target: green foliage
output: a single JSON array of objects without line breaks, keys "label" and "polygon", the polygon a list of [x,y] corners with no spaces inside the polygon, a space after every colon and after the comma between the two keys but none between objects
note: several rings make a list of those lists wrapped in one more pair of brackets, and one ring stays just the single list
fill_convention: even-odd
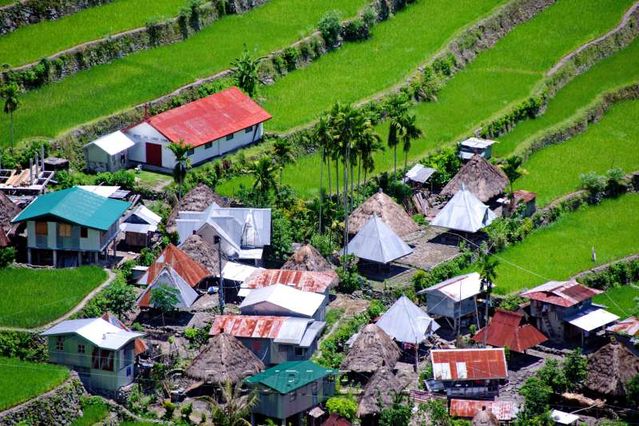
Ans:
[{"label": "green foliage", "polygon": [[381,410],[379,418],[379,426],[408,426],[412,416],[412,405],[406,404],[404,395],[400,392],[396,392],[394,396],[392,405],[390,407],[386,407]]},{"label": "green foliage", "polygon": [[639,374],[637,374],[625,385],[627,394],[627,399],[630,403],[635,405],[635,406],[639,405]]},{"label": "green foliage", "polygon": [[135,175],[133,171],[129,170],[119,170],[115,172],[106,172],[98,173],[95,178],[95,185],[119,186],[124,189],[131,190],[135,190]]},{"label": "green foliage", "polygon": [[257,89],[260,82],[258,73],[260,65],[261,58],[253,57],[245,46],[244,50],[241,56],[232,62],[232,75],[236,85],[251,97],[255,97],[257,93]]},{"label": "green foliage", "polygon": [[367,309],[367,314],[371,319],[375,319],[379,317],[386,309],[385,305],[378,299],[375,299],[371,300]]},{"label": "green foliage", "polygon": [[139,384],[134,384],[132,387],[128,397],[126,405],[129,410],[135,414],[139,415],[143,415],[147,413],[149,404],[151,403],[153,399],[151,396],[145,395]]},{"label": "green foliage", "polygon": [[344,357],[344,345],[348,339],[360,329],[364,325],[369,322],[370,319],[367,314],[360,314],[349,319],[340,324],[331,335],[327,336],[320,344],[320,349],[321,355],[314,360],[325,368],[339,368]]},{"label": "green foliage", "polygon": [[509,311],[513,312],[519,310],[519,305],[527,301],[522,297],[515,293],[512,293],[499,300],[499,308]]},{"label": "green foliage", "polygon": [[561,393],[565,391],[569,385],[569,384],[564,373],[564,369],[560,368],[559,362],[552,359],[547,359],[542,368],[537,371],[536,375],[542,382],[550,387],[554,393]]},{"label": "green foliage", "polygon": [[146,247],[142,249],[138,258],[138,264],[142,266],[149,266],[154,263],[155,260],[159,253],[155,253],[157,251]]},{"label": "green foliage", "polygon": [[16,248],[9,246],[8,247],[0,248],[0,269],[5,268],[14,263],[16,255]]},{"label": "green foliage", "polygon": [[92,426],[102,421],[104,421],[109,413],[109,407],[101,397],[97,396],[91,396],[87,397],[83,397],[81,401],[82,411],[82,416],[74,420],[70,426]]},{"label": "green foliage", "polygon": [[579,388],[586,378],[588,373],[587,362],[587,358],[583,355],[580,347],[570,352],[565,358],[563,364],[563,372],[569,389],[572,390]]},{"label": "green foliage", "polygon": [[425,389],[425,381],[433,379],[433,367],[431,362],[427,362],[427,363],[424,368],[420,371],[419,376],[418,383],[419,389]]},{"label": "green foliage", "polygon": [[332,10],[325,13],[320,20],[318,24],[318,28],[324,40],[327,47],[333,47],[337,44],[341,30],[341,13],[336,10]]},{"label": "green foliage", "polygon": [[0,410],[4,410],[43,393],[48,391],[62,383],[69,376],[69,372],[66,367],[50,364],[40,364],[23,361],[13,358],[0,358]]},{"label": "green foliage", "polygon": [[598,203],[602,199],[606,186],[606,180],[604,176],[601,176],[594,172],[589,172],[580,174],[580,187],[588,192],[590,196],[590,201],[593,203]]},{"label": "green foliage", "polygon": [[414,222],[421,226],[426,226],[427,224],[427,222],[423,214],[416,214],[412,216],[412,218]]},{"label": "green foliage", "polygon": [[198,348],[202,346],[208,342],[209,338],[210,324],[206,326],[199,328],[191,327],[187,327],[184,331],[184,336],[189,341],[191,348]]},{"label": "green foliage", "polygon": [[357,290],[361,289],[365,282],[365,279],[358,273],[356,259],[353,255],[348,255],[340,257],[340,265],[336,270],[339,278],[338,289],[341,292],[349,294]]},{"label": "green foliage", "polygon": [[425,404],[420,404],[420,409],[423,409],[427,414],[430,421],[430,425],[435,426],[451,426],[452,420],[448,412],[446,404],[442,400],[435,399],[427,401]]},{"label": "green foliage", "polygon": [[151,303],[153,307],[164,313],[174,310],[176,305],[179,301],[178,297],[179,293],[178,289],[165,284],[160,284],[151,289]]},{"label": "green foliage", "polygon": [[449,148],[445,148],[427,156],[421,163],[428,167],[434,168],[437,172],[430,178],[435,186],[442,186],[449,182],[461,167],[461,161],[457,154],[456,150],[451,147]]},{"label": "green foliage", "polygon": [[27,361],[38,362],[44,362],[48,361],[48,351],[46,343],[44,340],[31,333],[18,331],[0,331],[0,357],[16,358]]},{"label": "green foliage", "polygon": [[621,284],[623,285],[639,281],[639,259],[635,259],[627,261],[615,263],[609,266],[602,271],[590,273],[580,278],[579,281],[586,286],[604,290],[616,285]]},{"label": "green foliage", "polygon": [[338,248],[334,242],[329,234],[323,234],[323,235],[314,233],[310,240],[310,244],[320,252],[320,254],[326,258],[330,257]]},{"label": "green foliage", "polygon": [[495,220],[487,227],[483,230],[487,233],[492,250],[496,252],[500,251],[511,245],[523,240],[527,236],[534,230],[534,223],[532,219],[528,217],[513,216],[511,217],[501,217]]},{"label": "green foliage", "polygon": [[552,393],[552,388],[546,384],[537,376],[533,376],[528,378],[518,391],[524,397],[525,401],[524,409],[520,413],[519,419],[529,420],[537,416],[541,415],[547,411]]},{"label": "green foliage", "polygon": [[355,18],[350,20],[345,23],[341,30],[342,38],[346,41],[355,41],[364,40],[370,37],[370,28],[368,24],[364,21],[363,16],[359,18]]},{"label": "green foliage", "polygon": [[355,418],[358,406],[356,399],[351,395],[346,395],[334,396],[328,399],[326,403],[326,407],[329,413],[335,413],[342,417],[346,418],[349,421],[353,421]]},{"label": "green foliage", "polygon": [[324,321],[326,322],[326,330],[330,330],[335,323],[343,316],[344,312],[344,310],[340,308],[329,308],[326,313]]},{"label": "green foliage", "polygon": [[171,420],[177,407],[174,403],[169,400],[165,400],[162,405],[165,410],[164,416],[163,417],[168,420]]},{"label": "green foliage", "polygon": [[272,225],[271,242],[267,252],[267,258],[274,262],[283,263],[292,253],[292,245],[293,241],[292,234],[292,227],[290,222],[279,208],[272,211]]},{"label": "green foliage", "polygon": [[120,319],[135,307],[136,297],[136,293],[134,287],[127,284],[123,274],[118,272],[113,282],[87,303],[77,316],[84,318],[93,318],[98,317],[109,311]]},{"label": "green foliage", "polygon": [[460,255],[449,261],[443,263],[428,271],[419,270],[412,278],[413,286],[416,292],[429,287],[459,274],[473,262],[473,254],[467,247],[465,244],[460,244]]}]

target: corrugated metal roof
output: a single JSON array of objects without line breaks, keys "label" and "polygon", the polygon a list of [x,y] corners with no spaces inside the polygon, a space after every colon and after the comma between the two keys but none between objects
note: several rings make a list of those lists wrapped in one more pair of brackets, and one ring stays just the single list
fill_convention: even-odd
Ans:
[{"label": "corrugated metal roof", "polygon": [[585,331],[591,331],[611,323],[619,319],[618,316],[609,312],[604,309],[592,306],[587,309],[582,310],[576,314],[565,319],[569,323]]},{"label": "corrugated metal roof", "polygon": [[206,268],[198,262],[194,260],[173,244],[169,244],[155,261],[148,269],[146,273],[139,281],[140,284],[151,284],[166,265],[170,266],[182,279],[192,287],[194,287],[205,278],[211,275]]},{"label": "corrugated metal roof", "polygon": [[469,400],[451,399],[449,412],[451,416],[456,417],[472,418],[485,407],[495,415],[499,421],[509,421],[515,418],[518,412],[518,407],[514,401],[501,401]]},{"label": "corrugated metal roof", "polygon": [[62,220],[83,226],[100,230],[108,230],[129,207],[130,203],[103,197],[77,187],[40,195],[15,217],[11,222],[20,222],[37,219],[46,216],[53,216]]},{"label": "corrugated metal roof", "polygon": [[93,185],[77,185],[76,187],[80,188],[87,191],[94,193],[94,194],[109,198],[113,196],[117,192],[120,190],[120,186]]},{"label": "corrugated metal roof", "polygon": [[632,316],[624,320],[618,322],[618,323],[608,327],[607,330],[612,332],[629,335],[630,336],[639,336],[639,318]]},{"label": "corrugated metal roof", "polygon": [[142,333],[127,331],[120,328],[101,318],[92,318],[88,319],[66,320],[50,328],[41,334],[44,336],[51,336],[71,334],[76,334],[91,342],[98,347],[104,349],[117,350],[132,340],[145,335]]},{"label": "corrugated metal roof", "polygon": [[461,189],[455,193],[451,199],[437,215],[430,224],[436,226],[472,233],[474,233],[489,225],[496,219],[496,215],[489,207],[484,204],[471,192],[462,184]]},{"label": "corrugated metal roof", "polygon": [[295,288],[280,284],[279,284],[252,290],[245,298],[240,306],[240,310],[243,314],[248,310],[261,314],[272,315],[287,314],[295,314],[303,316],[312,317],[322,305],[326,299],[325,295],[306,291],[302,291]]},{"label": "corrugated metal roof", "polygon": [[101,137],[86,145],[95,145],[105,152],[111,156],[119,153],[125,151],[133,146],[134,146],[134,142],[124,134],[119,130]]},{"label": "corrugated metal roof", "polygon": [[454,277],[430,287],[419,291],[418,294],[426,294],[437,291],[456,302],[458,302],[475,296],[481,293],[481,279],[479,273],[475,272],[467,274]]},{"label": "corrugated metal roof", "polygon": [[312,382],[322,379],[327,376],[336,374],[335,370],[325,368],[310,361],[289,361],[270,368],[247,379],[246,382],[250,384],[261,384],[270,387],[281,394],[285,394],[300,388]]},{"label": "corrugated metal roof", "polygon": [[[109,312],[105,312],[101,318],[106,321],[126,331],[131,331],[126,325],[115,316]],[[136,338],[135,343],[135,354],[139,355],[145,352],[149,348],[144,340],[140,338]]]},{"label": "corrugated metal roof", "polygon": [[375,213],[347,245],[347,252],[363,259],[385,264],[412,253],[413,249],[407,244],[386,224]]},{"label": "corrugated metal roof", "polygon": [[475,137],[471,137],[461,142],[460,145],[472,148],[484,149],[494,144],[495,142],[494,140],[484,139]]},{"label": "corrugated metal roof", "polygon": [[422,184],[426,182],[437,170],[423,165],[417,162],[405,175],[405,181],[411,180],[409,181],[417,182]]},{"label": "corrugated metal roof", "polygon": [[241,92],[237,87],[232,87],[220,92],[157,115],[148,119],[148,123],[172,142],[184,141],[189,146],[196,147],[216,140],[241,130],[263,122],[273,117],[249,97]]},{"label": "corrugated metal roof", "polygon": [[431,360],[433,367],[433,375],[435,380],[447,381],[491,379],[505,379],[508,375],[504,349],[502,348],[484,348],[480,349],[465,349],[431,350]]},{"label": "corrugated metal roof", "polygon": [[283,323],[288,319],[288,317],[270,316],[227,315],[217,315],[211,327],[210,335],[215,335],[222,332],[236,337],[257,338],[275,339],[278,335]]},{"label": "corrugated metal roof", "polygon": [[535,192],[528,191],[524,190],[517,190],[513,193],[515,201],[521,201],[527,203],[535,199],[537,195]]},{"label": "corrugated metal roof", "polygon": [[556,281],[551,281],[534,288],[525,292],[521,293],[521,296],[541,302],[564,307],[570,307],[601,293],[601,291],[581,285],[575,280],[571,280],[562,282]]},{"label": "corrugated metal roof", "polygon": [[486,334],[486,343],[491,346],[502,347],[507,347],[511,350],[521,353],[530,348],[547,340],[547,337],[531,325],[520,325],[524,314],[497,309],[488,326],[483,328],[477,332],[473,339],[478,342],[483,342]]},{"label": "corrugated metal roof", "polygon": [[559,424],[569,425],[573,424],[581,418],[579,416],[571,413],[564,412],[559,410],[553,409],[550,414],[550,416],[553,420]]},{"label": "corrugated metal roof", "polygon": [[257,289],[274,285],[280,284],[298,289],[307,292],[324,293],[338,282],[338,275],[333,271],[318,272],[310,271],[301,271],[278,269],[260,269],[251,274],[243,283],[242,287],[253,289]]},{"label": "corrugated metal roof", "polygon": [[241,264],[234,262],[226,262],[226,263],[222,270],[222,274],[224,278],[230,280],[238,282],[243,282],[247,280],[252,274],[259,270],[263,270],[262,268],[258,268],[248,265]]},{"label": "corrugated metal roof", "polygon": [[405,296],[401,296],[382,316],[376,323],[384,332],[395,339],[396,341],[417,344],[422,342],[435,331],[440,328],[439,324],[436,322],[425,312],[416,305]]}]

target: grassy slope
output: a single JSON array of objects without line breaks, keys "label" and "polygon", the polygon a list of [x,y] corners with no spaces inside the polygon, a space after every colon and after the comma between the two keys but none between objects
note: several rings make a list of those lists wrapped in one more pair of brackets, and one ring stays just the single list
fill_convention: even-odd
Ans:
[{"label": "grassy slope", "polygon": [[148,20],[155,18],[162,18],[177,16],[180,8],[186,4],[186,0],[117,0],[112,3],[97,7],[93,7],[54,21],[43,21],[37,24],[25,26],[7,35],[0,37],[0,52],[2,52],[2,64],[7,63],[14,67],[39,60],[41,58],[72,47],[76,45],[135,28],[143,27]]},{"label": "grassy slope", "polygon": [[82,409],[83,415],[75,420],[71,424],[70,426],[92,426],[99,422],[104,421],[109,413],[109,407],[104,401],[100,400],[96,400],[89,403],[82,403]]},{"label": "grassy slope", "polygon": [[0,411],[28,400],[38,395],[48,391],[62,383],[68,376],[68,371],[65,367],[48,364],[39,364],[23,361],[13,358],[8,358],[0,357]]},{"label": "grassy slope", "polygon": [[[321,112],[328,109],[337,100],[344,102],[353,102],[389,88],[405,78],[422,62],[433,55],[456,31],[486,14],[504,0],[459,0],[452,8],[447,0],[423,0],[411,5],[388,21],[374,27],[370,41],[347,44],[337,51],[323,57],[300,72],[294,72],[279,80],[276,84],[263,89],[262,94],[265,99],[264,106],[274,116],[268,126],[271,131],[282,131],[313,120]],[[414,22],[419,22],[424,31],[415,31]],[[304,94],[304,100],[300,100],[300,94]]]},{"label": "grassy slope", "polygon": [[560,91],[549,103],[547,110],[538,118],[520,123],[509,133],[499,138],[499,143],[493,147],[493,153],[497,156],[510,155],[520,142],[539,132],[554,126],[569,118],[596,99],[597,96],[613,89],[639,80],[639,39],[636,39],[632,44],[616,54],[602,61],[585,73],[577,77]]},{"label": "grassy slope", "polygon": [[[491,49],[479,55],[476,60],[450,80],[440,93],[437,103],[420,103],[415,108],[419,125],[426,135],[414,143],[408,159],[420,158],[435,148],[454,141],[476,128],[482,122],[508,106],[519,102],[529,94],[535,85],[543,79],[544,72],[566,54],[591,39],[605,32],[618,23],[632,1],[599,0],[565,0],[553,5],[532,20],[517,27]],[[288,167],[283,175],[285,183],[292,185],[302,196],[316,195],[319,177],[319,155],[311,155],[299,159],[297,164]],[[377,154],[375,158],[377,172],[392,169],[393,157],[391,151]],[[250,182],[250,177],[245,176],[220,185],[219,191],[230,195],[239,184]],[[385,141],[387,132],[386,126],[380,126],[380,132]]]},{"label": "grassy slope", "polygon": [[627,285],[610,288],[603,293],[594,297],[593,300],[595,303],[605,305],[609,311],[621,317],[622,319],[632,315],[636,308],[638,302],[635,302],[635,298],[639,298],[639,288],[635,286]]},{"label": "grassy slope", "polygon": [[74,307],[91,291],[106,279],[106,274],[101,268],[89,266],[71,269],[48,269],[40,270],[8,268],[0,271],[0,292],[4,295],[0,300],[0,326],[22,327],[29,328],[45,324],[59,317]]},{"label": "grassy slope", "polygon": [[[587,207],[563,217],[549,226],[534,232],[521,243],[511,247],[496,255],[500,263],[497,269],[496,292],[502,294],[536,286],[550,280],[564,280],[581,271],[586,270],[598,264],[603,264],[639,251],[639,217],[636,213],[639,209],[639,194],[629,194],[617,199],[604,201],[600,205]],[[593,246],[597,251],[597,264],[591,261],[591,250]]]},{"label": "grassy slope", "polygon": [[[271,0],[263,6],[241,15],[227,16],[183,42],[137,53],[116,61],[81,72],[61,81],[23,95],[21,108],[15,114],[16,140],[38,136],[54,136],[77,125],[158,97],[195,80],[228,68],[233,60],[241,53],[244,45],[259,56],[293,43],[302,34],[310,34],[325,11],[336,8],[342,10],[344,16],[353,16],[368,0],[342,0],[338,2],[325,0]],[[0,119],[0,143],[8,144],[8,117],[4,113]]]},{"label": "grassy slope", "polygon": [[530,190],[538,194],[537,203],[543,205],[564,194],[577,190],[580,182],[579,174],[594,171],[602,175],[611,167],[619,167],[628,172],[639,170],[639,101],[627,101],[614,106],[601,121],[595,124],[585,132],[561,144],[547,147],[531,156],[523,167],[529,172],[514,183],[515,188]]}]

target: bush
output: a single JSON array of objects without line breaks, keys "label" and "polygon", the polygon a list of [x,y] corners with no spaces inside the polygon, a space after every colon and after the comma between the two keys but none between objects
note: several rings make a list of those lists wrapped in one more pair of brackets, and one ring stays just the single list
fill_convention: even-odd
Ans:
[{"label": "bush", "polygon": [[580,188],[586,190],[589,194],[589,202],[596,203],[600,202],[602,198],[607,185],[606,178],[601,176],[594,172],[588,172],[590,173],[580,174]]},{"label": "bush", "polygon": [[16,255],[16,251],[14,247],[10,247],[0,248],[0,268],[5,268],[10,265],[14,263]]},{"label": "bush", "polygon": [[408,405],[404,403],[404,396],[400,393],[396,393],[392,405],[381,410],[379,420],[379,426],[407,426],[410,422],[412,411],[411,409],[412,405]]},{"label": "bush", "polygon": [[327,47],[332,47],[336,46],[338,42],[341,29],[341,21],[340,23],[341,16],[339,11],[335,10],[332,10],[325,13],[318,23],[318,28],[324,40]]},{"label": "bush", "polygon": [[356,258],[352,255],[341,256],[341,266],[337,268],[336,272],[337,272],[339,278],[338,291],[349,294],[357,290],[361,289],[365,281],[365,280],[357,271]]},{"label": "bush", "polygon": [[48,351],[47,346],[43,339],[36,335],[28,332],[8,331],[0,331],[0,356],[11,358],[18,358],[22,360],[36,362],[44,362],[48,361]]},{"label": "bush", "polygon": [[346,418],[349,421],[354,421],[358,406],[357,402],[352,396],[348,395],[349,396],[334,396],[328,399],[326,403],[326,407],[331,414],[335,413],[342,417]]},{"label": "bush", "polygon": [[198,348],[207,343],[209,338],[210,324],[202,328],[188,327],[184,331],[184,336],[189,342],[192,348]]},{"label": "bush", "polygon": [[564,360],[562,369],[569,391],[578,388],[586,378],[588,373],[587,360],[582,354],[581,348],[577,348],[569,353]]},{"label": "bush", "polygon": [[525,302],[525,299],[517,294],[510,294],[503,298],[504,299],[499,300],[498,304],[499,308],[509,311],[516,311],[519,309],[519,305]]},{"label": "bush", "polygon": [[370,302],[370,303],[367,309],[367,315],[372,319],[374,319],[380,316],[386,309],[386,308],[383,303],[379,300],[375,299]]},{"label": "bush", "polygon": [[83,318],[93,318],[98,317],[109,311],[117,317],[121,317],[135,307],[136,297],[136,293],[133,287],[127,284],[122,272],[117,272],[117,275],[113,282],[87,303],[87,305],[78,313],[78,317]]},{"label": "bush", "polygon": [[329,336],[320,343],[321,355],[315,359],[319,364],[327,368],[339,368],[344,357],[344,345],[349,338],[359,330],[362,326],[370,321],[370,319],[367,314],[360,314],[344,322]]},{"label": "bush", "polygon": [[368,26],[364,21],[363,18],[355,18],[345,23],[341,31],[342,36],[344,40],[349,41],[353,41],[364,40],[370,37],[370,30]]},{"label": "bush", "polygon": [[451,180],[454,175],[458,172],[461,167],[461,161],[458,156],[456,149],[451,147],[437,151],[436,153],[428,155],[421,163],[429,167],[436,169],[438,171],[431,177],[432,181],[435,186],[443,186]]},{"label": "bush", "polygon": [[319,235],[321,234],[313,234],[310,240],[310,244],[319,251],[321,255],[327,258],[331,256],[336,251],[338,247],[332,240],[329,234]]},{"label": "bush", "polygon": [[639,259],[634,259],[629,261],[616,263],[611,265],[602,271],[590,273],[579,279],[581,283],[587,286],[602,290],[606,290],[610,287],[617,285],[624,285],[639,281]]},{"label": "bush", "polygon": [[135,190],[135,173],[130,170],[119,170],[115,172],[105,172],[97,174],[95,180],[95,184],[100,185],[115,186],[119,186],[124,189],[131,190]]}]

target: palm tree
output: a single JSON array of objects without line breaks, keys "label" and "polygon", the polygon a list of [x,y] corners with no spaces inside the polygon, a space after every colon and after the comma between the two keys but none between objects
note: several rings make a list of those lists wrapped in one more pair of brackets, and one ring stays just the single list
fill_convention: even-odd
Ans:
[{"label": "palm tree", "polygon": [[[485,325],[488,325],[488,313],[493,284],[497,277],[496,267],[500,264],[496,259],[490,257],[487,252],[482,252],[479,262],[481,285],[480,290],[486,292],[485,309]],[[483,345],[486,346],[486,333],[485,333]]]},{"label": "palm tree", "polygon": [[386,106],[390,123],[389,128],[389,132],[387,142],[388,147],[394,149],[394,173],[396,176],[397,170],[397,147],[400,141],[400,128],[401,130],[400,122],[402,121],[408,110],[408,98],[403,94],[396,94],[389,99]]},{"label": "palm tree", "polygon": [[253,192],[257,194],[259,200],[262,196],[266,197],[262,201],[267,201],[271,191],[277,189],[277,183],[275,177],[276,166],[270,157],[264,156],[250,164],[249,167],[248,172],[254,176]]},{"label": "palm tree", "polygon": [[331,145],[332,140],[332,136],[328,121],[328,117],[326,115],[322,115],[319,120],[315,128],[314,136],[316,139],[318,144],[321,148],[320,187],[319,222],[319,233],[322,234],[322,215],[323,193],[323,176],[324,164],[328,164],[328,189],[329,195],[331,190],[330,156],[327,151]]},{"label": "palm tree", "polygon": [[255,390],[242,396],[242,383],[241,381],[233,385],[228,381],[221,389],[223,403],[219,402],[209,396],[201,397],[201,399],[208,402],[212,411],[211,419],[211,423],[216,426],[249,426],[252,424],[246,419],[250,414],[253,407],[257,404],[258,398]]},{"label": "palm tree", "polygon": [[3,111],[10,116],[10,146],[13,147],[14,145],[14,125],[13,114],[18,108],[20,104],[18,97],[19,90],[17,85],[14,82],[5,86],[0,92],[0,97],[5,100],[4,105]]},{"label": "palm tree", "polygon": [[423,133],[422,130],[417,127],[416,122],[416,116],[413,114],[406,114],[401,118],[400,138],[403,144],[404,160],[404,171],[406,171],[407,165],[407,156],[410,150],[411,146],[411,141],[421,137]]},{"label": "palm tree", "polygon": [[288,140],[284,138],[280,138],[275,140],[273,147],[273,155],[280,169],[280,187],[282,183],[283,170],[286,165],[296,162],[295,157],[293,154],[292,146]]},{"label": "palm tree", "polygon": [[261,61],[261,58],[256,58],[252,57],[244,45],[244,50],[241,56],[233,61],[231,71],[235,84],[244,91],[252,98],[256,95],[259,82],[259,73],[258,73]]},{"label": "palm tree", "polygon": [[191,166],[190,160],[188,157],[188,153],[191,148],[185,144],[184,140],[180,139],[177,143],[171,142],[168,147],[174,155],[176,161],[173,172],[175,182],[178,187],[178,196],[181,200],[183,182],[186,175],[187,171]]},{"label": "palm tree", "polygon": [[361,169],[364,168],[364,183],[366,183],[366,178],[367,172],[374,170],[374,163],[373,154],[378,151],[383,149],[380,136],[376,131],[369,117],[366,118],[361,127],[357,129],[355,145],[358,157],[358,185],[359,187]]}]

